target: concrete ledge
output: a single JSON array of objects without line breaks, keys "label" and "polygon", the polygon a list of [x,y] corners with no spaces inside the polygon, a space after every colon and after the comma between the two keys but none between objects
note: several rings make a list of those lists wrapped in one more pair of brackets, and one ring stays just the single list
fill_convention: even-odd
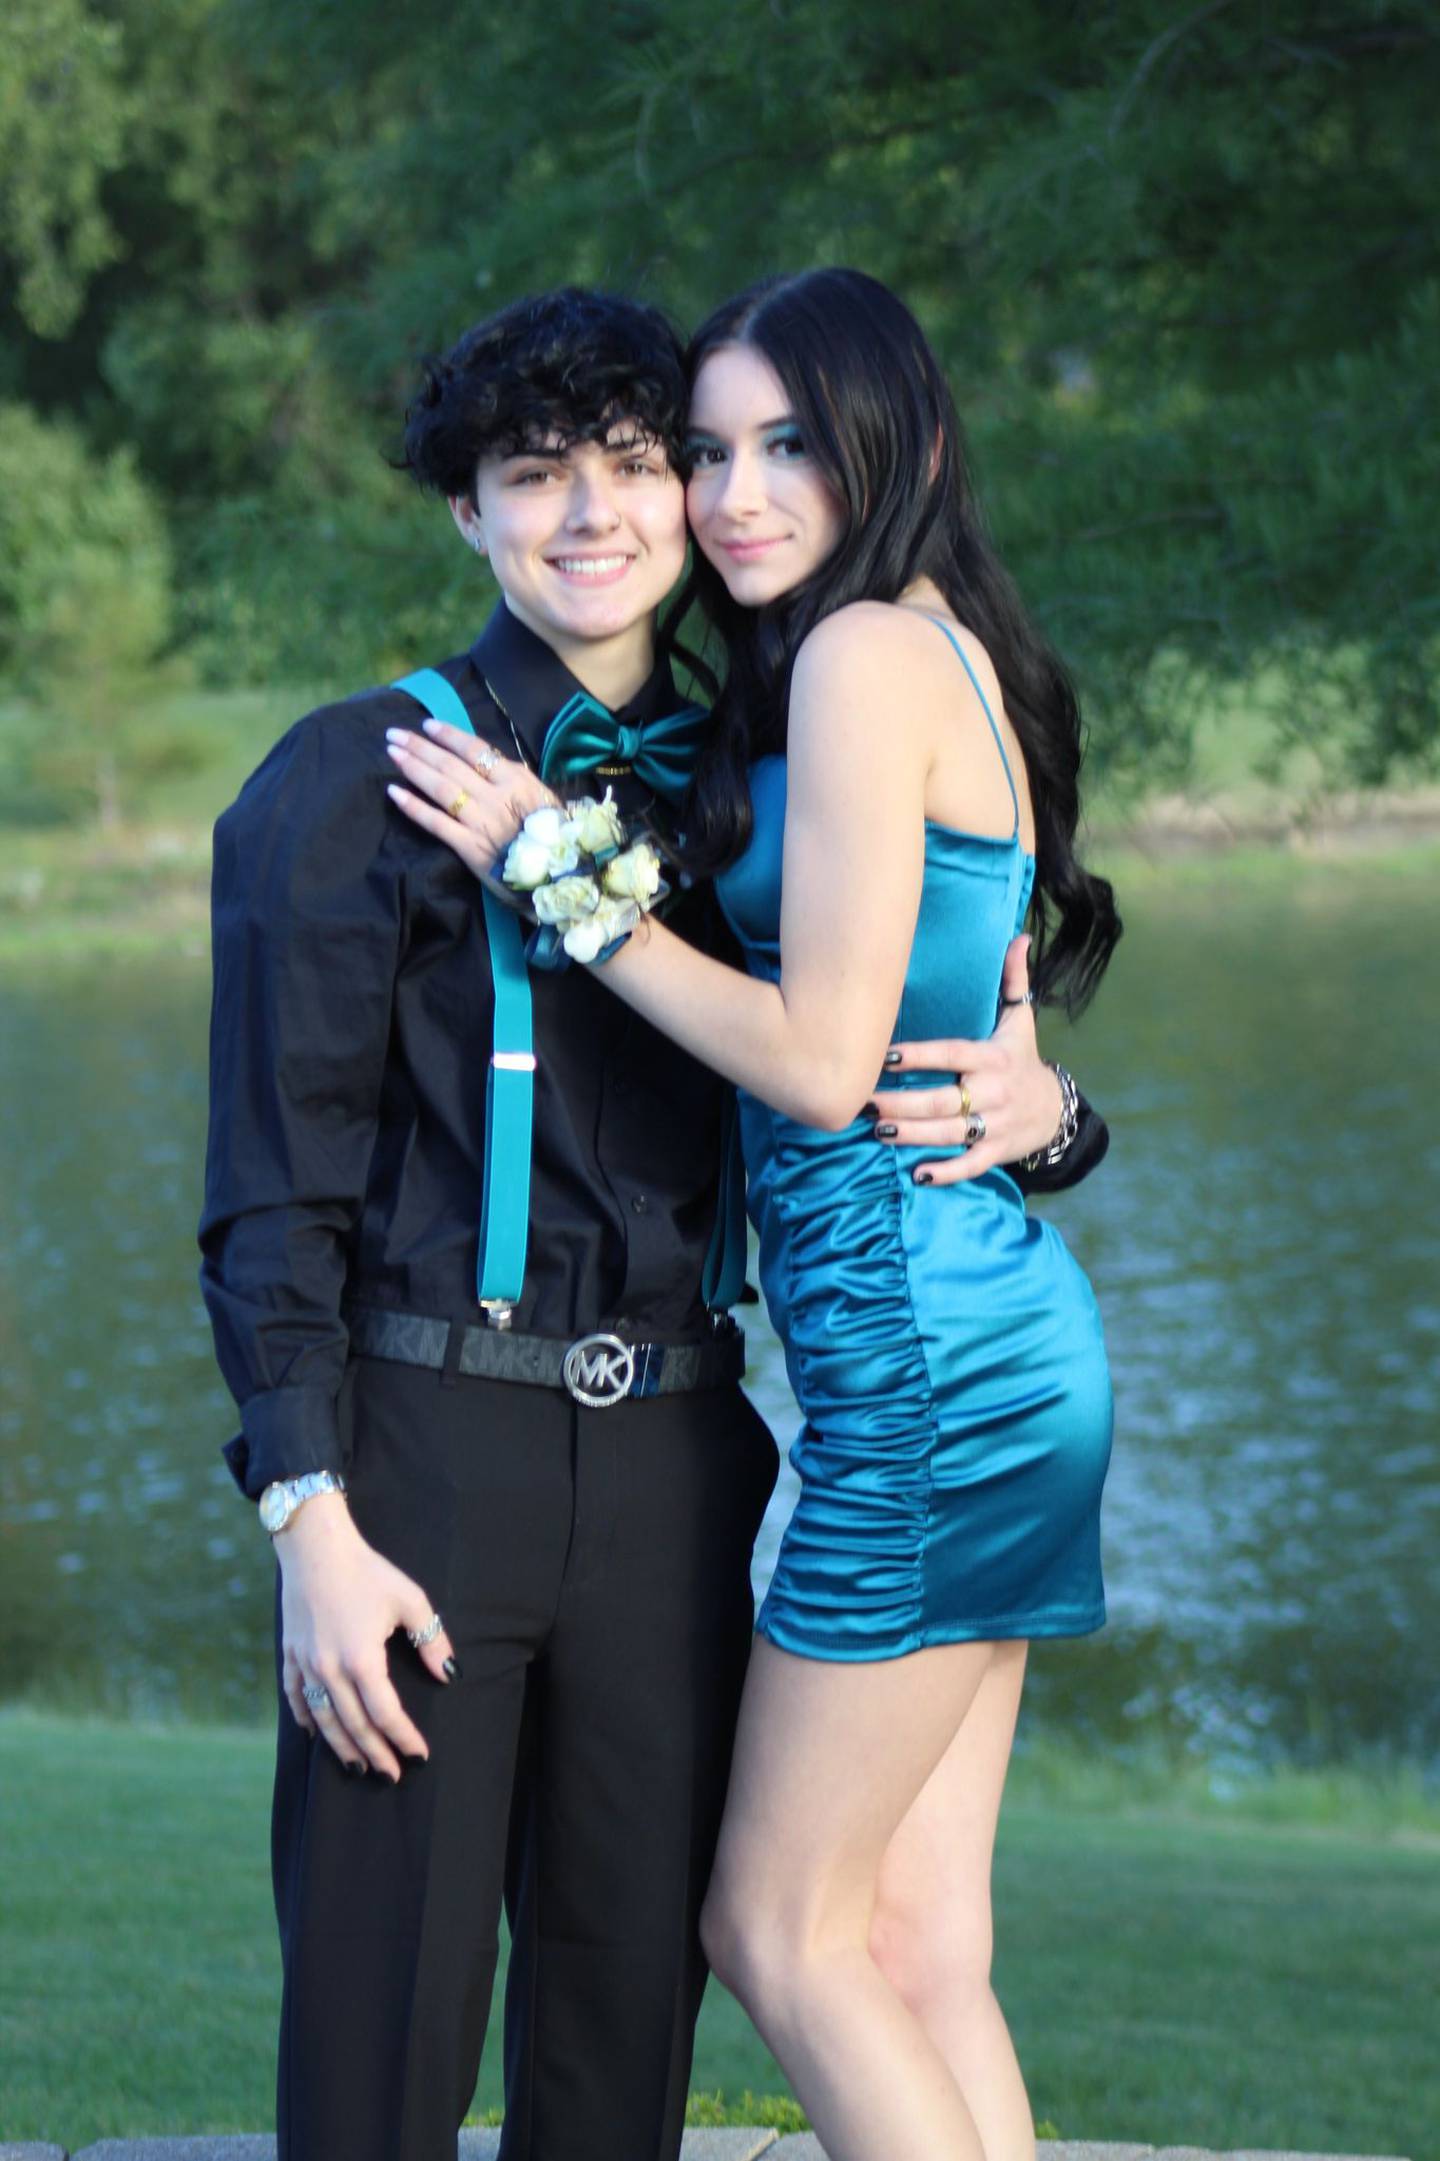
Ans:
[{"label": "concrete ledge", "polygon": [[[1140,2144],[1057,2141],[1041,2141],[1038,2146],[1039,2161],[1401,2161],[1401,2157],[1317,2156],[1278,2150],[1235,2150],[1224,2153],[1187,2147],[1156,2147]],[[766,2161],[827,2161],[822,2148],[812,2133],[785,2137],[766,2151]]]},{"label": "concrete ledge", "polygon": [[[72,2161],[276,2161],[275,2139],[268,2136],[215,2136],[102,2141],[77,2151]],[[775,2150],[777,2135],[772,2128],[697,2128],[685,2132],[681,2161],[757,2161]],[[497,2129],[469,2129],[461,2132],[459,2146],[460,2161],[493,2161],[498,2152],[500,2134]],[[0,2146],[0,2161],[66,2161],[64,2150],[56,2146]]]},{"label": "concrete ledge", "polygon": [[748,2128],[704,2128],[686,2130],[682,2147],[682,2161],[756,2161],[763,2154],[767,2161],[776,2149],[777,2133],[772,2129]]},{"label": "concrete ledge", "polygon": [[777,2134],[773,2129],[747,2128],[703,2128],[686,2130],[682,2146],[682,2161],[756,2161],[761,2154],[768,2158],[776,2150]]},{"label": "concrete ledge", "polygon": [[[266,2135],[106,2140],[77,2151],[71,2161],[275,2161],[275,2141]],[[1239,2149],[1224,2153],[1187,2147],[1156,2147],[1138,2144],[1054,2141],[1040,2143],[1039,2161],[1402,2161],[1402,2157],[1308,2155],[1277,2150]],[[823,2150],[813,2134],[780,2137],[771,2129],[711,2128],[686,2131],[681,2161],[797,2161],[825,2161]],[[500,2134],[496,2129],[462,2131],[459,2146],[461,2161],[496,2161]],[[64,2149],[55,2145],[0,2143],[0,2161],[68,2161]]]},{"label": "concrete ledge", "polygon": [[270,2135],[214,2135],[191,2137],[154,2137],[135,2140],[105,2140],[79,2150],[71,2161],[124,2161],[276,2161],[276,2140]]}]

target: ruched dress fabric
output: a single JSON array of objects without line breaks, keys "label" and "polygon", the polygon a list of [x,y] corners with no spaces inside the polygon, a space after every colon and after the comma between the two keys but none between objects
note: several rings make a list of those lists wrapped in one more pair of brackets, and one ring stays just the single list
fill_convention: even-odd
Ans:
[{"label": "ruched dress fabric", "polygon": [[[1100,1495],[1111,1451],[1112,1399],[1100,1319],[1089,1282],[1053,1226],[1028,1215],[1020,1189],[1002,1169],[952,1187],[915,1185],[912,1167],[945,1152],[880,1145],[867,1118],[835,1133],[804,1126],[741,1091],[740,1112],[750,1214],[759,1234],[761,1283],[805,1423],[790,1453],[802,1487],[756,1627],[786,1652],[832,1660],[879,1660],[947,1641],[1080,1636],[1105,1622],[1099,1535]],[[919,914],[894,1039],[989,1036],[996,1020],[1005,947],[1025,922],[1035,865],[1020,845],[1018,800],[1011,839],[972,834],[927,821]],[[754,828],[748,848],[717,882],[752,975],[777,981],[786,764],[778,755],[751,767]],[[936,618],[968,669],[1003,760],[1004,744],[961,646]],[[900,1086],[932,1085],[936,1076],[915,1074]]]}]

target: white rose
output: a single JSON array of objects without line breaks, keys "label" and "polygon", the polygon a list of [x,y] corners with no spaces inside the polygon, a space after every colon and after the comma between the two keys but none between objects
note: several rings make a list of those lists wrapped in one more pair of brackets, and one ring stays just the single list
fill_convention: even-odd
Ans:
[{"label": "white rose", "polygon": [[546,805],[532,812],[525,817],[522,828],[524,834],[549,848],[561,842],[564,823],[561,812],[557,807]]},{"label": "white rose", "polygon": [[548,868],[550,879],[557,882],[577,867],[580,859],[578,850],[568,838],[562,838],[550,846],[548,852]]},{"label": "white rose", "polygon": [[550,873],[550,848],[544,843],[522,831],[508,848],[502,872],[503,882],[519,890],[530,890],[543,884]]},{"label": "white rose", "polygon": [[562,808],[562,836],[572,840],[578,837],[579,825],[586,815],[598,807],[592,797],[579,797],[567,801]]},{"label": "white rose", "polygon": [[585,964],[592,963],[611,940],[633,929],[641,913],[632,901],[602,898],[592,914],[566,931],[562,941],[565,951],[572,959]]},{"label": "white rose", "polygon": [[661,859],[656,849],[649,843],[639,842],[607,863],[602,870],[602,883],[607,894],[632,899],[644,907],[653,900],[661,882]]},{"label": "white rose", "polygon": [[595,881],[588,877],[573,876],[561,878],[534,891],[533,900],[537,917],[541,923],[560,927],[589,916],[600,904],[600,893]]},{"label": "white rose", "polygon": [[584,852],[594,856],[620,847],[624,839],[624,830],[618,810],[613,802],[613,790],[607,789],[603,802],[585,799],[572,805],[566,828],[567,835]]},{"label": "white rose", "polygon": [[564,931],[562,942],[565,951],[573,960],[585,964],[593,963],[606,940],[603,928],[593,915]]}]

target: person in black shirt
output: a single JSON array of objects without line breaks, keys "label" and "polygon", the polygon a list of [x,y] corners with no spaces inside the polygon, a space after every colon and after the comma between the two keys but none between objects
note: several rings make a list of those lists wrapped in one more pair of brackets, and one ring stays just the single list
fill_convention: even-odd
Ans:
[{"label": "person in black shirt", "polygon": [[[506,2011],[505,2161],[669,2161],[679,2150],[694,2023],[706,1975],[697,1936],[751,1634],[750,1550],[776,1474],[774,1441],[740,1391],[741,1338],[713,1301],[728,1090],[581,972],[528,972],[531,1049],[501,1045],[507,962],[465,865],[390,805],[384,783],[426,757],[417,697],[391,686],[311,712],[278,743],[216,827],[211,1104],[201,1282],[242,1426],[226,1457],[276,1540],[280,1711],[273,1823],[274,1882],[285,1970],[277,2107],[280,2161],[442,2161],[475,2088],[505,1900],[513,1933]],[[430,692],[473,737],[474,800],[454,803],[476,832],[545,798],[552,722],[579,704],[614,723],[597,779],[632,813],[657,793],[647,734],[671,749],[687,730],[655,614],[682,569],[684,376],[675,333],[652,309],[569,290],[517,305],[466,335],[414,407],[406,442],[417,477],[449,495],[462,534],[488,550],[505,596],[476,644],[430,673]],[[1051,1137],[1055,1086],[1030,1054],[1005,1077],[1018,1153]],[[521,1282],[482,1304],[486,1243],[528,1176]],[[670,920],[689,938],[725,950],[707,890],[684,893]],[[1105,1129],[1087,1108],[1058,1182],[1099,1159]],[[529,1143],[486,1155],[519,1078]]]}]

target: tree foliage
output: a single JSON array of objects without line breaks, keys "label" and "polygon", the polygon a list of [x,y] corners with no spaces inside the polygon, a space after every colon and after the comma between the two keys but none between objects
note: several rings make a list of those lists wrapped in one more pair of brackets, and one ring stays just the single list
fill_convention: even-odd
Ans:
[{"label": "tree foliage", "polygon": [[169,628],[169,560],[164,521],[151,493],[137,474],[133,452],[121,447],[102,460],[72,428],[40,421],[23,407],[0,405],[0,669],[25,684],[118,669],[141,673],[163,648]]},{"label": "tree foliage", "polygon": [[102,183],[121,163],[129,115],[122,79],[122,46],[119,30],[77,0],[9,0],[0,52],[0,250],[15,281],[15,304],[24,323],[42,338],[60,337],[71,329],[91,278],[118,254],[119,240],[101,202]]},{"label": "tree foliage", "polygon": [[[515,292],[573,277],[644,291],[691,320],[738,284],[775,269],[844,260],[889,279],[917,308],[953,375],[998,537],[1044,622],[1081,671],[1101,751],[1122,762],[1183,761],[1186,727],[1176,668],[1237,677],[1283,659],[1297,729],[1343,673],[1357,771],[1435,752],[1439,646],[1429,525],[1436,477],[1440,14],[1425,0],[1019,0],[1004,10],[960,0],[544,0],[415,0],[402,20],[376,0],[25,0],[21,0],[19,54],[0,61],[1,252],[16,282],[0,324],[9,394],[79,420],[97,443],[130,442],[167,505],[188,574],[177,604],[180,635],[224,678],[280,668],[368,675],[468,634],[465,558],[383,464],[420,357]],[[17,137],[12,83],[26,70],[100,113],[75,172],[59,185],[63,98],[31,105]],[[34,158],[25,190],[8,178],[14,143]]]},{"label": "tree foliage", "polygon": [[118,818],[117,746],[127,717],[150,678],[170,630],[170,559],[164,518],[127,445],[100,458],[73,427],[40,420],[24,406],[0,404],[0,674],[16,687],[44,697],[47,719],[30,743],[23,781],[64,792],[72,802],[93,803],[106,824]]}]

